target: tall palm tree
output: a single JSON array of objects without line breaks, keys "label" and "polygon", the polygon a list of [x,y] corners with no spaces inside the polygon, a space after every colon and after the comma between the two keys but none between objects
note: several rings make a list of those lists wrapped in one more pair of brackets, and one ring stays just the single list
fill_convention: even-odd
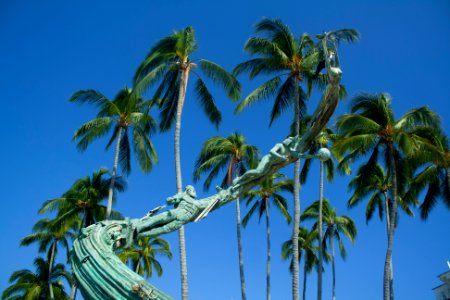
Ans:
[{"label": "tall palm tree", "polygon": [[[52,269],[54,264],[54,260],[57,252],[57,245],[59,244],[65,248],[67,260],[69,257],[69,248],[70,250],[68,239],[73,239],[75,236],[71,230],[74,224],[65,224],[62,226],[54,226],[54,220],[46,219],[41,219],[33,227],[33,233],[25,237],[21,240],[21,246],[27,246],[33,243],[37,242],[39,246],[39,253],[48,252],[50,255],[48,264],[49,268],[48,273],[52,275]],[[50,278],[48,285],[49,289],[49,295],[51,300],[55,299],[53,291],[53,283]]]},{"label": "tall palm tree", "polygon": [[[215,83],[223,87],[231,99],[239,99],[240,86],[233,76],[216,63],[203,59],[191,60],[191,56],[198,49],[193,28],[189,26],[182,30],[176,31],[171,35],[161,39],[151,48],[146,58],[138,68],[134,78],[136,90],[141,91],[156,83],[160,82],[154,96],[161,110],[160,117],[161,117],[160,128],[163,132],[169,130],[175,121],[174,144],[175,167],[176,173],[176,186],[177,192],[182,192],[182,179],[180,153],[180,140],[181,118],[187,90],[188,80],[191,73],[197,77],[195,84],[195,92],[201,106],[211,122],[217,127],[221,120],[221,113],[217,107],[213,96],[208,89],[205,83],[196,71],[198,69]],[[180,263],[182,282],[182,300],[188,299],[188,288],[184,230],[183,226],[179,231],[180,253]]]},{"label": "tall palm tree", "polygon": [[[217,177],[222,169],[227,170],[222,180],[222,187],[230,186],[234,177],[241,175],[250,167],[254,167],[256,163],[258,152],[257,147],[247,144],[243,135],[236,132],[226,138],[220,136],[212,137],[205,142],[195,164],[194,181],[198,181],[203,173],[209,173],[204,183],[204,188],[208,189],[213,179]],[[237,236],[241,289],[242,300],[246,298],[244,267],[242,248],[241,229],[240,202],[236,199]]]},{"label": "tall palm tree", "polygon": [[99,111],[96,118],[80,126],[75,132],[73,139],[78,140],[77,149],[83,151],[95,140],[107,134],[112,130],[112,134],[106,146],[107,150],[115,141],[116,143],[112,175],[109,188],[106,219],[111,218],[113,191],[117,174],[117,167],[120,162],[122,170],[125,174],[129,174],[131,170],[130,154],[130,138],[132,139],[132,143],[140,168],[145,172],[151,171],[153,164],[157,162],[157,155],[153,145],[149,137],[156,129],[156,124],[153,118],[148,114],[151,104],[149,101],[145,101],[135,91],[125,87],[119,91],[113,100],[110,100],[100,92],[92,89],[76,91],[70,98],[71,102],[92,104],[98,107]]},{"label": "tall palm tree", "polygon": [[[332,299],[335,300],[336,296],[336,292],[335,288],[336,284],[335,259],[335,252],[334,241],[337,240],[342,259],[346,257],[346,251],[341,238],[341,233],[348,237],[352,243],[354,243],[357,232],[356,226],[353,220],[347,216],[338,216],[335,208],[333,209],[327,199],[323,200],[322,210],[323,220],[325,224],[326,228],[322,241],[324,249],[327,249],[327,240],[331,245],[332,280]],[[319,209],[320,202],[318,200],[307,207],[302,215],[302,220],[312,219],[317,221],[312,227],[316,230],[318,229]]]},{"label": "tall palm tree", "polygon": [[[107,208],[100,203],[107,198],[111,184],[112,178],[104,178],[108,173],[108,169],[101,168],[90,176],[86,176],[77,180],[68,191],[63,194],[62,197],[45,201],[39,211],[39,213],[53,212],[57,211],[57,216],[55,220],[55,227],[64,224],[73,224],[74,221],[81,220],[80,229],[86,227],[99,221],[105,219]],[[120,192],[126,190],[126,182],[119,176],[114,182],[114,191]],[[120,213],[113,211],[110,214],[115,218],[122,218]]]},{"label": "tall palm tree", "polygon": [[[322,241],[323,237],[322,206],[324,187],[324,174],[326,171],[326,177],[329,182],[333,180],[334,176],[334,171],[335,167],[332,159],[328,159],[326,160],[320,160],[319,165],[320,163],[319,190],[319,209],[318,232],[318,239]],[[333,132],[331,128],[325,128],[319,136],[317,136],[310,147],[309,152],[314,153],[318,151],[322,148],[328,148],[329,142],[335,138],[335,134]],[[321,298],[322,292],[322,281],[323,259],[323,254],[322,243],[319,243],[318,266],[318,298]],[[300,174],[300,183],[302,184],[306,183],[306,180],[312,163],[312,159],[305,159],[303,167]]]},{"label": "tall palm tree", "polygon": [[[370,153],[369,159],[367,163],[369,169],[373,168],[381,157],[388,172],[392,202],[389,219],[390,224],[396,224],[396,219],[400,179],[398,172],[399,168],[398,164],[403,161],[404,157],[412,155],[414,152],[418,153],[427,146],[428,142],[420,136],[423,132],[415,130],[417,127],[428,126],[439,128],[439,118],[430,109],[423,107],[411,110],[399,119],[395,120],[390,98],[387,94],[373,94],[363,93],[356,96],[351,102],[351,114],[346,114],[338,118],[336,125],[339,138],[333,145],[334,154],[340,159],[339,167],[343,169],[357,159]],[[394,231],[395,226],[389,226],[388,241],[384,270],[383,290],[384,300],[390,300],[390,278],[392,262],[392,251]]]},{"label": "tall palm tree", "polygon": [[68,272],[65,271],[63,264],[58,264],[53,267],[49,274],[49,261],[39,257],[35,259],[34,264],[37,271],[33,272],[27,269],[23,269],[15,272],[10,276],[9,281],[12,285],[5,289],[2,294],[2,299],[6,300],[19,299],[51,299],[49,286],[52,287],[55,299],[69,299],[69,297],[64,290],[64,285],[60,280],[64,278],[70,283],[73,280]]},{"label": "tall palm tree", "polygon": [[[306,292],[307,274],[311,273],[311,272],[314,267],[318,267],[318,255],[319,247],[315,244],[318,240],[318,230],[309,230],[304,227],[300,227],[299,230],[298,246],[299,252],[298,256],[301,262],[302,256],[304,256],[304,265],[303,272],[304,270],[303,279],[303,300],[306,300]],[[285,241],[282,245],[282,259],[284,260],[291,259],[290,267],[291,273],[293,268],[292,253],[293,249],[292,244],[292,239]]]},{"label": "tall palm tree", "polygon": [[153,238],[146,237],[140,239],[132,246],[126,249],[119,251],[118,256],[123,262],[129,262],[134,271],[143,277],[150,278],[153,274],[153,270],[155,270],[159,278],[163,273],[163,269],[160,262],[158,261],[157,256],[164,256],[170,259],[172,258],[172,254],[169,243],[163,239],[157,237]]},{"label": "tall palm tree", "polygon": [[276,172],[259,184],[258,189],[250,191],[246,193],[247,201],[247,206],[253,204],[243,219],[244,228],[252,216],[254,216],[256,211],[258,211],[259,222],[264,214],[265,216],[266,224],[267,246],[266,278],[266,299],[268,300],[271,298],[270,289],[270,271],[271,253],[270,230],[270,218],[269,214],[270,202],[278,209],[288,223],[289,225],[291,221],[291,217],[288,211],[288,207],[287,200],[279,193],[286,191],[292,193],[293,191],[293,181],[288,179],[283,175]]},{"label": "tall palm tree", "polygon": [[405,197],[417,198],[421,191],[426,190],[420,209],[420,215],[422,219],[427,219],[431,210],[433,209],[439,199],[442,199],[444,204],[450,209],[450,151],[448,137],[440,130],[418,129],[426,131],[424,132],[433,147],[427,151],[422,151],[411,157],[410,162],[411,166],[414,170],[414,175],[409,185],[409,189]]},{"label": "tall palm tree", "polygon": [[[244,98],[236,108],[235,112],[239,113],[245,108],[259,101],[275,96],[274,104],[271,112],[269,126],[284,110],[294,105],[294,135],[299,135],[300,129],[300,121],[305,111],[307,94],[311,94],[312,86],[315,81],[323,86],[326,81],[325,76],[320,76],[316,70],[320,70],[319,64],[323,58],[322,51],[317,50],[312,39],[305,33],[297,40],[288,27],[280,20],[264,19],[255,25],[256,32],[262,34],[262,37],[253,37],[247,40],[244,49],[251,55],[260,56],[237,65],[234,70],[235,75],[244,72],[249,72],[249,78],[252,79],[259,75],[275,75]],[[292,287],[294,300],[299,300],[298,285],[298,248],[298,230],[300,221],[300,200],[299,196],[300,186],[299,180],[300,168],[300,161],[296,161],[294,169],[294,220],[293,225],[294,267]],[[335,33],[335,40],[355,41],[358,36],[356,30],[342,30]],[[307,82],[307,93],[304,92],[300,85],[303,80]]]},{"label": "tall palm tree", "polygon": [[[360,166],[356,175],[349,183],[349,189],[354,191],[347,203],[349,208],[353,208],[363,200],[369,197],[366,207],[366,222],[367,224],[377,209],[381,221],[386,214],[386,219],[387,237],[389,233],[390,221],[389,215],[392,208],[392,200],[389,195],[389,191],[391,187],[389,178],[386,174],[382,166],[378,164],[374,166],[370,164],[365,164]],[[419,203],[416,197],[406,197],[405,193],[405,189],[411,178],[411,171],[406,162],[402,160],[397,163],[398,185],[398,203],[401,209],[409,216],[414,216],[411,206],[415,206]],[[390,275],[390,299],[393,299],[394,292],[393,289],[393,275],[392,262],[391,260]]]}]

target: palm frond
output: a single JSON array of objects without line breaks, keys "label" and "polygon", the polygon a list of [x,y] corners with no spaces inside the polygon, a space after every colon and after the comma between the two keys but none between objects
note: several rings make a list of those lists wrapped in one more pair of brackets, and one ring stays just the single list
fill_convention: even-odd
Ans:
[{"label": "palm frond", "polygon": [[217,84],[223,87],[227,93],[229,98],[233,100],[238,100],[240,96],[241,87],[239,83],[233,75],[227,71],[217,64],[207,60],[201,59],[199,64],[202,71],[212,80]]},{"label": "palm frond", "polygon": [[111,127],[112,123],[112,119],[109,117],[104,117],[100,118],[97,118],[86,123],[76,130],[74,135],[73,140],[78,140],[77,147],[79,150],[84,151],[88,146],[88,145],[96,139],[106,135]]},{"label": "palm frond", "polygon": [[279,86],[281,82],[281,79],[278,75],[263,84],[257,88],[239,103],[235,110],[235,113],[239,113],[243,111],[247,107],[253,104],[258,101],[265,100],[272,96],[276,93]]},{"label": "palm frond", "polygon": [[209,91],[204,82],[203,82],[200,77],[196,80],[195,89],[196,94],[201,106],[208,117],[211,123],[212,123],[218,128],[222,118],[221,114],[219,110],[216,105],[215,101],[212,95]]}]

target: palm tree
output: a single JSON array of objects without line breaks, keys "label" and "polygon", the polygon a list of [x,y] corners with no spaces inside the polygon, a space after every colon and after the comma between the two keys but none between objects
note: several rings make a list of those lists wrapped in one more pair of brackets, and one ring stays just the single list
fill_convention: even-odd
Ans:
[{"label": "palm tree", "polygon": [[128,248],[123,250],[118,253],[119,258],[124,262],[129,262],[136,273],[149,279],[153,274],[153,270],[155,270],[159,278],[163,273],[163,269],[160,263],[157,259],[157,256],[164,256],[170,259],[172,258],[172,253],[168,242],[160,238],[152,238],[146,237],[138,240],[135,244]]},{"label": "palm tree", "polygon": [[70,98],[70,102],[85,103],[92,104],[98,107],[99,111],[96,118],[80,126],[75,132],[73,139],[78,140],[77,149],[83,151],[95,140],[107,134],[112,128],[112,134],[106,146],[106,150],[116,141],[114,160],[112,174],[109,189],[106,219],[111,218],[113,191],[117,174],[117,167],[120,162],[122,170],[125,174],[129,174],[131,170],[130,155],[130,134],[132,139],[132,143],[140,168],[145,172],[151,171],[153,164],[157,162],[157,155],[153,145],[149,137],[151,133],[155,131],[156,124],[152,117],[148,114],[150,108],[151,102],[145,101],[134,91],[125,87],[120,91],[112,101],[98,91],[90,89],[77,91]]},{"label": "palm tree", "polygon": [[[139,91],[146,89],[151,85],[160,82],[154,96],[161,110],[160,130],[165,131],[170,130],[175,120],[174,149],[177,192],[182,192],[182,181],[180,151],[180,140],[181,118],[186,95],[189,76],[192,72],[197,78],[195,89],[196,95],[205,113],[213,124],[217,127],[221,120],[221,114],[215,103],[213,96],[208,89],[205,83],[196,71],[197,68],[210,79],[224,88],[231,99],[239,99],[240,86],[233,76],[216,63],[203,59],[191,60],[191,55],[198,49],[193,28],[189,26],[180,31],[176,31],[171,35],[163,38],[155,44],[139,67],[135,75],[135,88]],[[185,246],[184,227],[179,229],[180,255],[180,263],[182,282],[182,299],[186,300],[188,296],[187,272]]]},{"label": "palm tree", "polygon": [[51,297],[49,286],[52,286],[54,297],[57,299],[69,299],[69,297],[64,290],[64,284],[59,280],[63,278],[70,282],[73,280],[68,272],[65,271],[63,264],[57,264],[51,269],[51,273],[49,273],[50,267],[49,268],[50,262],[39,257],[34,260],[34,265],[36,268],[36,272],[33,272],[27,269],[23,269],[15,272],[10,276],[9,281],[12,285],[5,289],[2,294],[2,299],[6,300],[21,299],[50,299]]},{"label": "palm tree", "polygon": [[[59,226],[62,224],[72,224],[77,220],[82,220],[80,224],[80,229],[86,227],[99,221],[105,219],[107,208],[100,203],[107,198],[111,184],[112,178],[104,178],[108,173],[108,169],[103,168],[95,172],[90,176],[86,176],[76,181],[68,191],[59,198],[45,201],[38,213],[43,213],[56,211],[57,215],[55,222],[55,226]],[[119,176],[114,182],[114,191],[120,192],[126,190],[126,182]],[[122,218],[120,213],[113,211],[110,214],[115,218]]]},{"label": "palm tree", "polygon": [[[389,196],[389,191],[391,187],[389,179],[381,165],[377,164],[375,166],[365,164],[359,167],[357,174],[349,183],[349,189],[354,191],[347,203],[349,208],[353,208],[365,198],[369,198],[366,207],[366,223],[368,223],[377,209],[381,221],[386,214],[386,219],[387,237],[389,233],[390,221],[389,215],[392,208],[392,200]],[[405,197],[405,190],[406,186],[410,181],[411,174],[407,163],[400,160],[397,164],[397,172],[399,180],[398,188],[399,192],[398,203],[401,209],[409,216],[413,216],[414,214],[410,207],[418,204],[417,197]],[[390,299],[393,299],[393,270],[391,266],[390,280]]]},{"label": "palm tree", "polygon": [[[319,192],[319,209],[318,232],[318,240],[323,240],[322,204],[323,199],[324,181],[324,173],[326,168],[327,179],[329,182],[333,180],[334,176],[334,164],[332,158],[327,160],[320,160]],[[335,138],[335,134],[333,132],[330,128],[325,128],[322,132],[313,142],[310,148],[309,152],[314,153],[325,147],[328,148],[329,141]],[[322,281],[323,259],[323,254],[322,243],[319,243],[318,272],[318,297],[320,300],[322,293]],[[306,183],[306,181],[310,168],[313,159],[305,159],[303,167],[300,174],[300,183],[302,184]]]},{"label": "palm tree", "polygon": [[[326,76],[320,76],[315,70],[320,70],[319,63],[323,58],[322,51],[317,50],[311,38],[305,32],[297,41],[289,28],[280,20],[264,19],[256,24],[256,32],[266,36],[260,37],[253,37],[248,40],[243,48],[251,55],[257,55],[258,57],[239,64],[234,69],[235,75],[244,72],[249,72],[249,78],[252,79],[259,75],[275,74],[275,76],[257,88],[241,101],[234,112],[239,112],[256,102],[275,96],[274,104],[271,112],[269,125],[293,104],[294,108],[294,135],[299,135],[300,129],[300,120],[305,112],[307,94],[311,93],[312,85],[315,81],[323,86],[326,80]],[[296,161],[294,169],[294,217],[292,238],[294,247],[294,267],[292,287],[294,300],[299,300],[298,285],[298,248],[298,232],[300,216],[300,200],[299,196],[300,186],[299,180],[300,168],[300,161]],[[359,36],[355,30],[341,30],[334,34],[336,41],[342,40],[353,41]],[[308,90],[306,94],[301,87],[300,83],[306,79]]]},{"label": "palm tree", "polygon": [[432,146],[426,151],[422,151],[417,155],[413,155],[410,160],[410,164],[415,173],[409,185],[409,189],[406,195],[408,197],[416,198],[422,191],[426,189],[423,202],[420,206],[420,215],[422,219],[427,219],[431,210],[435,207],[438,199],[442,199],[444,204],[450,209],[450,152],[448,138],[441,130],[418,129],[424,130],[424,134],[429,136],[427,138],[430,142]]},{"label": "palm tree", "polygon": [[263,215],[265,215],[266,223],[267,247],[266,279],[266,299],[268,300],[271,298],[270,291],[270,268],[271,254],[270,231],[270,220],[269,216],[270,200],[280,212],[290,225],[291,217],[288,211],[288,207],[287,200],[279,193],[284,191],[293,192],[293,181],[288,179],[283,175],[276,172],[259,184],[259,188],[256,190],[252,190],[246,193],[247,201],[247,206],[253,203],[250,209],[243,219],[244,228],[252,216],[258,211],[259,222]]},{"label": "palm tree", "polygon": [[[47,219],[41,219],[33,227],[33,233],[25,237],[21,240],[21,246],[27,246],[36,242],[39,244],[39,252],[49,252],[50,256],[48,264],[49,267],[48,274],[52,274],[52,269],[54,264],[54,260],[57,252],[57,245],[59,244],[65,248],[67,260],[69,257],[69,248],[68,238],[72,239],[76,236],[71,231],[72,224],[65,224],[62,226],[55,226],[53,220]],[[53,286],[53,282],[49,279],[48,286],[50,299],[54,300]]]},{"label": "palm tree", "polygon": [[[341,170],[357,159],[370,153],[370,157],[367,163],[369,169],[373,169],[379,159],[380,154],[383,159],[384,165],[388,172],[392,202],[389,218],[389,224],[396,224],[396,219],[399,190],[399,163],[403,161],[404,156],[410,156],[414,152],[418,153],[428,145],[427,141],[421,137],[422,132],[415,129],[419,127],[426,126],[439,127],[439,119],[430,109],[423,107],[409,111],[401,119],[395,120],[390,98],[386,93],[375,94],[361,93],[351,101],[351,114],[346,114],[338,118],[336,126],[339,137],[333,146],[334,153],[340,160],[339,166]],[[383,290],[384,300],[390,300],[390,279],[392,260],[392,250],[394,231],[395,226],[389,226],[388,242],[384,270]]]},{"label": "palm tree", "polygon": [[[322,241],[323,245],[323,249],[327,249],[327,240],[331,245],[332,278],[332,299],[335,300],[336,297],[335,284],[336,286],[335,259],[334,241],[337,240],[342,259],[346,257],[346,252],[341,237],[341,233],[348,237],[352,243],[354,243],[357,232],[356,226],[353,220],[347,216],[338,216],[336,212],[336,208],[332,209],[328,199],[323,200],[322,210],[323,220],[325,224],[326,228]],[[302,220],[306,220],[310,219],[314,220],[319,220],[319,209],[320,201],[316,201],[307,208],[302,215]],[[318,221],[313,225],[313,229],[318,230]]]},{"label": "palm tree", "polygon": [[[256,163],[258,152],[256,147],[246,143],[244,136],[236,132],[226,138],[219,136],[208,139],[203,146],[200,154],[195,164],[194,181],[198,181],[203,173],[209,173],[204,183],[204,188],[208,189],[213,179],[217,177],[222,169],[227,169],[221,185],[223,187],[230,186],[234,177],[241,175],[250,167],[254,167]],[[242,299],[246,299],[244,267],[242,248],[240,206],[239,199],[236,199],[237,234],[241,290]]]},{"label": "palm tree", "polygon": [[[309,230],[304,227],[300,227],[299,230],[298,246],[299,252],[298,256],[301,262],[302,254],[305,258],[304,265],[303,290],[303,300],[307,299],[306,298],[306,292],[307,274],[311,273],[313,267],[318,267],[318,261],[317,252],[319,251],[319,247],[315,243],[318,239],[318,230]],[[282,259],[284,260],[291,259],[290,267],[291,273],[293,268],[292,253],[293,249],[292,244],[292,239],[285,241],[282,245]]]}]

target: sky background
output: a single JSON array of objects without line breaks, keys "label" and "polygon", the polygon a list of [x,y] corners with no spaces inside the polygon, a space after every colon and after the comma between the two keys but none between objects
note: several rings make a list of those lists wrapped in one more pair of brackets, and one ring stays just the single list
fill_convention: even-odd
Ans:
[{"label": "sky background", "polygon": [[[157,40],[189,25],[195,28],[199,49],[193,58],[207,58],[230,70],[237,64],[249,58],[242,50],[245,42],[254,32],[254,26],[262,17],[281,18],[297,37],[304,32],[312,34],[342,28],[357,28],[362,38],[357,44],[341,46],[339,50],[343,72],[343,81],[350,97],[361,91],[391,93],[397,118],[412,108],[426,105],[440,114],[446,133],[450,130],[448,105],[450,98],[449,80],[450,60],[450,1],[265,1],[201,1],[197,0],[151,1],[1,1],[0,5],[0,86],[4,128],[1,143],[2,170],[0,174],[0,198],[3,202],[0,223],[0,292],[8,286],[8,278],[13,271],[25,268],[34,270],[32,263],[37,254],[37,247],[19,247],[20,239],[31,233],[32,225],[41,217],[37,213],[43,201],[60,196],[79,178],[90,174],[102,166],[112,168],[113,152],[103,150],[107,140],[96,141],[83,154],[77,151],[71,139],[76,128],[95,117],[95,110],[67,102],[70,95],[79,89],[94,88],[111,98],[125,85],[131,86],[131,77],[149,49]],[[440,204],[432,212],[427,222],[401,214],[394,241],[394,278],[396,299],[434,299],[432,288],[440,284],[437,275],[448,270],[446,261],[450,259],[449,210]],[[235,206],[231,204],[215,212],[202,222],[186,226],[190,299],[211,299],[240,299],[239,277],[235,227]],[[355,246],[346,241],[347,260],[336,257],[337,297],[341,299],[381,299],[383,268],[387,241],[385,224],[375,218],[366,226],[363,205],[351,210],[346,209],[348,177],[337,176],[334,182],[325,186],[325,193],[340,214],[350,215],[359,226]],[[220,90],[209,84],[223,115],[223,121],[218,131],[209,123],[188,91],[182,124],[181,138],[183,185],[191,184],[195,161],[204,141],[214,135],[227,136],[236,130],[246,135],[248,143],[258,146],[263,154],[284,138],[293,113],[288,112],[269,129],[268,124],[271,101],[254,106],[237,116],[233,114],[234,105]],[[128,179],[128,190],[120,195],[115,209],[132,218],[139,218],[175,193],[172,132],[152,136],[160,161],[149,175],[143,174],[135,163]],[[265,262],[266,248],[264,224],[254,219],[243,232],[244,258],[248,299],[263,299],[265,294]],[[281,243],[291,237],[291,229],[273,210],[272,233],[272,299],[287,299],[291,298],[291,280],[287,263],[280,260]],[[177,233],[164,236],[171,244],[174,256],[171,262],[163,258],[164,277],[151,279],[152,283],[176,299],[180,298]],[[301,192],[302,209],[318,198],[318,172],[313,172]],[[324,276],[324,299],[331,298],[331,267],[326,265]],[[263,82],[260,78],[250,82],[242,75],[243,96]],[[316,293],[316,275],[308,276],[307,296],[314,300]],[[308,104],[310,112],[316,105],[321,93],[315,92]],[[336,115],[348,111],[348,100],[341,102]],[[199,197],[210,195],[214,191],[203,191],[200,182],[196,186]],[[285,168],[285,174],[292,174],[292,168]]]}]

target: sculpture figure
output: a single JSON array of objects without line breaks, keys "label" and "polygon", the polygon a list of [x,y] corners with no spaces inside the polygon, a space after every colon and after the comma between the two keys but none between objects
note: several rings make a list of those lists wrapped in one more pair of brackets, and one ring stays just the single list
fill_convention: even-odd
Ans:
[{"label": "sculpture figure", "polygon": [[197,201],[195,189],[191,186],[187,186],[185,192],[179,193],[167,199],[167,204],[174,205],[174,208],[164,212],[159,212],[164,206],[157,207],[141,219],[111,220],[100,222],[83,229],[81,235],[75,240],[71,254],[71,260],[74,273],[81,292],[85,300],[110,299],[118,300],[123,299],[168,300],[173,299],[146,281],[121,262],[114,252],[119,247],[129,245],[141,237],[150,237],[175,231],[185,224],[190,222],[197,221],[204,217],[211,211],[239,197],[258,184],[268,176],[300,158],[317,158],[323,160],[329,159],[330,153],[325,149],[320,149],[316,154],[305,154],[314,139],[323,129],[335,110],[338,100],[341,73],[335,45],[331,54],[328,50],[329,34],[321,36],[328,79],[328,84],[321,101],[313,116],[307,132],[302,136],[290,137],[275,145],[267,155],[263,157],[256,168],[248,171],[234,180],[228,189],[219,189],[216,194]]},{"label": "sculpture figure", "polygon": [[196,192],[193,186],[187,185],[185,192],[178,193],[174,196],[167,198],[167,204],[174,205],[174,208],[156,215],[148,217],[145,217],[135,222],[136,225],[135,234],[137,238],[146,237],[152,237],[178,230],[183,225],[195,220],[205,208],[207,208],[212,202],[224,204],[234,199],[228,191],[224,190],[213,196],[199,200],[195,200],[196,196]]}]

